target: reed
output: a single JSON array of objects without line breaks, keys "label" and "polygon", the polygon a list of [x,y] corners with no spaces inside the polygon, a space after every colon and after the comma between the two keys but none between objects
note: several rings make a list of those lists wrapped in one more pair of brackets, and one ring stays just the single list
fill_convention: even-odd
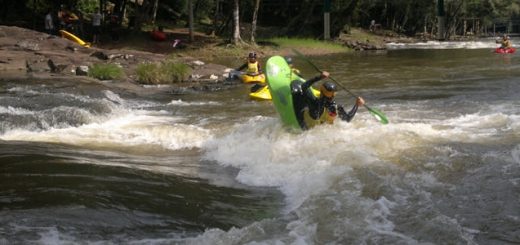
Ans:
[{"label": "reed", "polygon": [[125,74],[124,73],[123,69],[119,66],[115,64],[108,64],[98,63],[100,64],[95,64],[89,69],[88,76],[93,77],[100,80],[110,80],[119,79],[123,78]]},{"label": "reed", "polygon": [[193,70],[187,64],[179,63],[169,60],[163,63],[143,63],[138,65],[136,69],[137,81],[144,84],[167,84],[181,82],[186,80]]}]

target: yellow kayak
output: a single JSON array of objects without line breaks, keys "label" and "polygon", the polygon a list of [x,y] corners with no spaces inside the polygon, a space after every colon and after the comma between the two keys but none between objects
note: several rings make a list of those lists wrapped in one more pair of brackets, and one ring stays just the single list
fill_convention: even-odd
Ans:
[{"label": "yellow kayak", "polygon": [[241,77],[242,82],[245,83],[265,83],[265,76],[264,74],[252,75],[246,74],[242,74]]},{"label": "yellow kayak", "polygon": [[91,47],[91,44],[87,42],[84,42],[84,41],[73,34],[64,30],[59,30],[60,33],[62,37],[70,40],[77,43],[78,44],[84,47],[88,47],[87,48]]},{"label": "yellow kayak", "polygon": [[[256,100],[270,100],[272,99],[270,91],[267,85],[265,85],[255,91],[253,91],[250,93],[249,94],[250,98]],[[253,86],[251,90],[254,90],[255,86]]]},{"label": "yellow kayak", "polygon": [[[249,97],[252,99],[257,100],[272,100],[272,97],[268,86],[266,85],[262,87],[253,92],[249,93]],[[318,97],[320,96],[320,91],[316,89],[312,88],[311,89],[312,91],[315,96]]]}]

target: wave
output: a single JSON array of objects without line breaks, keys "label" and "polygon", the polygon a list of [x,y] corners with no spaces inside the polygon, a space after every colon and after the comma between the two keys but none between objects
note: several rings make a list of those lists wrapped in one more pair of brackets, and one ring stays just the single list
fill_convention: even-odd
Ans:
[{"label": "wave", "polygon": [[180,99],[176,100],[172,100],[169,104],[169,105],[186,106],[196,106],[213,105],[221,105],[221,103],[212,101],[197,101],[189,102],[183,101]]},{"label": "wave", "polygon": [[177,122],[178,118],[173,118],[168,115],[159,116],[157,115],[147,115],[146,112],[134,112],[120,117],[114,117],[104,122],[85,124],[77,127],[57,128],[51,128],[46,130],[34,131],[22,129],[9,131],[0,136],[0,139],[7,140],[35,141],[67,144],[87,147],[104,148],[117,148],[136,147],[156,145],[166,149],[175,150],[185,148],[199,147],[205,139],[211,138],[211,134],[208,130],[192,125],[185,124]]},{"label": "wave", "polygon": [[431,41],[415,43],[387,43],[386,47],[391,50],[404,49],[493,49],[497,48],[497,43],[496,45],[494,38],[493,40],[475,41]]}]

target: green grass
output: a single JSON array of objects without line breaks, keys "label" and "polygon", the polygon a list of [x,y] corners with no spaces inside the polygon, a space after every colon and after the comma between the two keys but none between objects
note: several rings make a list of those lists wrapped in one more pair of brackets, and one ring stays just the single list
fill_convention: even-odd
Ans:
[{"label": "green grass", "polygon": [[88,75],[97,79],[102,80],[109,80],[120,79],[124,77],[124,72],[122,68],[115,64],[103,64],[99,63],[101,64],[94,64],[89,70]]},{"label": "green grass", "polygon": [[177,63],[171,60],[167,60],[166,62],[162,63],[143,63],[138,65],[136,69],[137,81],[144,84],[166,84],[180,82],[186,80],[192,71],[191,67],[185,64],[181,63]]},{"label": "green grass", "polygon": [[298,38],[275,37],[277,38],[264,39],[259,41],[269,43],[273,43],[282,48],[303,48],[318,49],[322,49],[334,51],[344,51],[346,48],[339,44],[331,42],[312,39]]}]

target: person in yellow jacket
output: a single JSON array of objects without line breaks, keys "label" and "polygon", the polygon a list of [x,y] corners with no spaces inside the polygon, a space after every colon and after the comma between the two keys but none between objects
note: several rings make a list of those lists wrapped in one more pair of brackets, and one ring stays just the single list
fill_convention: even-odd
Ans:
[{"label": "person in yellow jacket", "polygon": [[247,62],[235,70],[240,71],[245,70],[245,74],[241,76],[244,83],[255,83],[250,89],[252,93],[257,91],[261,89],[267,85],[265,82],[265,76],[261,67],[260,63],[257,59],[257,54],[254,52],[250,52],[248,55]]},{"label": "person in yellow jacket", "polygon": [[257,54],[254,52],[250,52],[248,55],[247,62],[235,70],[241,71],[245,69],[246,69],[246,74],[250,75],[251,76],[255,76],[263,73],[260,63],[257,59]]}]

